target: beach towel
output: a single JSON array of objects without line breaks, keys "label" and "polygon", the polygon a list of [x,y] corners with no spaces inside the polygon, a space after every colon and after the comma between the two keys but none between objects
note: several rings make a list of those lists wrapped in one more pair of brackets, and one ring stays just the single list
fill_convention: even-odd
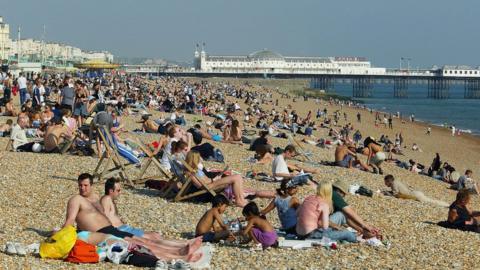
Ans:
[{"label": "beach towel", "polygon": [[[102,130],[101,131],[111,148],[114,144],[118,150],[118,153],[124,158],[132,164],[136,164],[140,163],[140,161],[136,155],[129,149],[124,145],[118,142],[116,138],[113,134],[110,134],[110,136],[107,136],[106,131]],[[111,142],[110,140],[111,137]]]},{"label": "beach towel", "polygon": [[68,255],[65,259],[65,261],[69,262],[78,263],[95,263],[99,262],[99,256],[96,251],[96,246],[92,245],[81,240],[77,239],[72,249]]}]

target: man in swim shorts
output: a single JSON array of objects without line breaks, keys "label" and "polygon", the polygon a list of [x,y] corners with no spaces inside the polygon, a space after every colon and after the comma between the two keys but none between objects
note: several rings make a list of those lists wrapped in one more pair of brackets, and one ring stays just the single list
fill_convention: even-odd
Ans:
[{"label": "man in swim shorts", "polygon": [[357,155],[355,151],[355,147],[352,145],[339,145],[336,147],[335,154],[335,164],[340,167],[348,168],[352,168],[353,166],[360,165],[364,170],[369,171],[369,167],[367,166],[359,160],[357,159]]},{"label": "man in swim shorts", "polygon": [[114,227],[120,231],[128,233],[138,237],[142,237],[154,240],[160,239],[161,238],[159,234],[155,232],[145,232],[139,228],[135,228],[124,223],[118,214],[118,209],[116,204],[116,200],[120,194],[122,188],[119,179],[113,178],[108,178],[105,183],[105,195],[100,199],[100,203],[104,211],[105,216],[106,216]]},{"label": "man in swim shorts", "polygon": [[103,209],[99,202],[99,197],[96,193],[92,191],[93,176],[87,173],[83,173],[78,178],[79,194],[71,197],[68,202],[66,219],[63,227],[76,224],[79,231],[84,231],[99,232],[113,235],[120,238],[131,237],[134,235],[130,233],[121,231],[114,227],[107,217],[103,213]]}]

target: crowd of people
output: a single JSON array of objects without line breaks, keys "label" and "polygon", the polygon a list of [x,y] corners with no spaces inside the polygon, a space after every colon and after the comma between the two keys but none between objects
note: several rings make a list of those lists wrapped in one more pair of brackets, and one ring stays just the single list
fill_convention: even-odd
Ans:
[{"label": "crowd of people", "polygon": [[[193,81],[170,77],[163,77],[152,80],[144,78],[106,75],[99,78],[89,78],[54,75],[44,76],[37,75],[28,80],[21,73],[16,79],[9,74],[3,81],[4,116],[16,117],[16,121],[9,119],[0,126],[0,135],[10,138],[12,151],[22,152],[67,153],[100,157],[107,145],[113,142],[122,157],[141,168],[141,158],[151,154],[158,159],[164,170],[173,174],[179,169],[192,181],[191,193],[207,188],[219,194],[202,199],[212,202],[212,207],[200,217],[195,230],[195,238],[188,240],[166,239],[156,232],[148,232],[129,226],[122,221],[116,205],[122,186],[118,179],[110,178],[105,182],[105,193],[101,198],[92,191],[93,176],[87,173],[78,176],[79,194],[70,198],[67,204],[67,214],[63,228],[76,225],[79,240],[106,250],[113,243],[125,243],[136,248],[129,249],[122,263],[150,267],[173,260],[189,262],[196,262],[203,256],[199,249],[203,242],[217,242],[221,240],[245,243],[252,241],[255,249],[265,249],[278,244],[278,230],[295,239],[321,239],[325,237],[335,241],[356,242],[375,237],[382,239],[381,230],[362,219],[346,201],[350,185],[344,181],[316,181],[314,176],[322,171],[318,166],[309,167],[297,160],[298,156],[309,157],[302,149],[302,142],[327,149],[335,146],[335,159],[329,165],[357,169],[376,174],[384,174],[383,162],[393,160],[392,153],[401,155],[403,136],[400,132],[392,143],[386,136],[377,141],[372,135],[365,137],[347,121],[347,114],[336,111],[330,116],[327,109],[318,109],[315,119],[311,110],[303,118],[290,106],[281,109],[274,97],[277,93],[272,89],[253,87],[249,84],[212,83],[207,81]],[[423,173],[447,182],[459,190],[456,201],[450,205],[447,222],[456,228],[478,231],[477,213],[468,209],[470,194],[479,192],[470,169],[461,177],[454,174],[455,170],[446,161],[442,165],[438,153],[429,169],[415,162],[397,162],[414,173]],[[271,166],[271,171],[263,171],[280,187],[276,190],[258,190],[245,187],[245,177],[239,174],[213,171],[205,167],[204,161],[224,162],[223,152],[213,146],[217,143],[227,143],[245,147],[254,153],[252,163]],[[391,188],[384,194],[404,199],[411,199],[444,207],[448,205],[406,185],[389,173],[384,179],[386,187]],[[148,154],[138,147],[124,126],[122,117],[137,117],[139,127],[135,132],[159,134]],[[230,205],[242,208],[242,216],[237,221],[245,223],[242,228],[232,229],[232,224],[225,223],[222,215]],[[281,226],[277,231],[265,215],[276,208]],[[300,185],[316,191],[302,200],[295,196]],[[106,126],[112,141],[101,141],[99,126]],[[290,140],[286,147],[275,146],[270,137]],[[267,199],[271,202],[263,210],[254,202],[257,197]],[[214,120],[195,122],[184,114],[194,114]],[[385,126],[393,130],[393,115],[383,117]],[[328,131],[328,137],[314,137],[314,131],[322,129]],[[20,107],[15,106],[11,95],[19,92]],[[180,192],[182,183],[175,182],[171,192]],[[361,112],[356,114],[357,126],[362,124]],[[160,117],[156,120],[149,111],[160,111]],[[381,122],[378,112],[375,121]],[[301,141],[296,140],[296,136],[303,136]]]}]

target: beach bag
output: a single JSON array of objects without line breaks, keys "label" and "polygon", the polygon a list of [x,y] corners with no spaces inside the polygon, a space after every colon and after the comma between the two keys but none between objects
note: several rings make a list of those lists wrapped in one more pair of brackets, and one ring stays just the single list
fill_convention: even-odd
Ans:
[{"label": "beach bag", "polygon": [[99,262],[99,256],[96,251],[96,246],[93,245],[77,239],[72,249],[65,260],[65,261],[75,263],[95,263]]},{"label": "beach bag", "polygon": [[122,263],[127,257],[129,253],[128,248],[128,243],[124,241],[118,241],[111,244],[108,248],[107,253],[107,257],[109,261],[113,263],[118,264]]},{"label": "beach bag", "polygon": [[65,227],[56,233],[52,236],[48,238],[40,244],[39,252],[42,259],[43,258],[60,259],[64,258],[68,255],[75,243],[77,236],[75,228],[70,225]]}]

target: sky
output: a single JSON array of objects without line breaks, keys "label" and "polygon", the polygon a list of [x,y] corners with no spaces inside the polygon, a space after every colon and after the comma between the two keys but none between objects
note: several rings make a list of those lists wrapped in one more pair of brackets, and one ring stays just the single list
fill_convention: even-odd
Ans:
[{"label": "sky", "polygon": [[0,0],[0,14],[11,27],[11,38],[16,38],[18,25],[22,27],[22,38],[41,38],[44,24],[46,28],[46,40],[69,44],[88,50],[107,50],[120,57],[138,57],[161,58],[177,61],[192,61],[195,44],[205,42],[207,53],[214,55],[244,55],[267,48],[286,56],[366,56],[374,66],[395,68],[399,66],[401,57],[410,58],[410,67],[429,68],[434,65],[461,65],[480,66],[479,52],[480,34],[477,29],[480,0],[449,1],[443,0],[403,0],[399,1],[377,0],[341,0],[333,1],[311,0],[243,0],[239,1],[217,0],[76,0]]}]

